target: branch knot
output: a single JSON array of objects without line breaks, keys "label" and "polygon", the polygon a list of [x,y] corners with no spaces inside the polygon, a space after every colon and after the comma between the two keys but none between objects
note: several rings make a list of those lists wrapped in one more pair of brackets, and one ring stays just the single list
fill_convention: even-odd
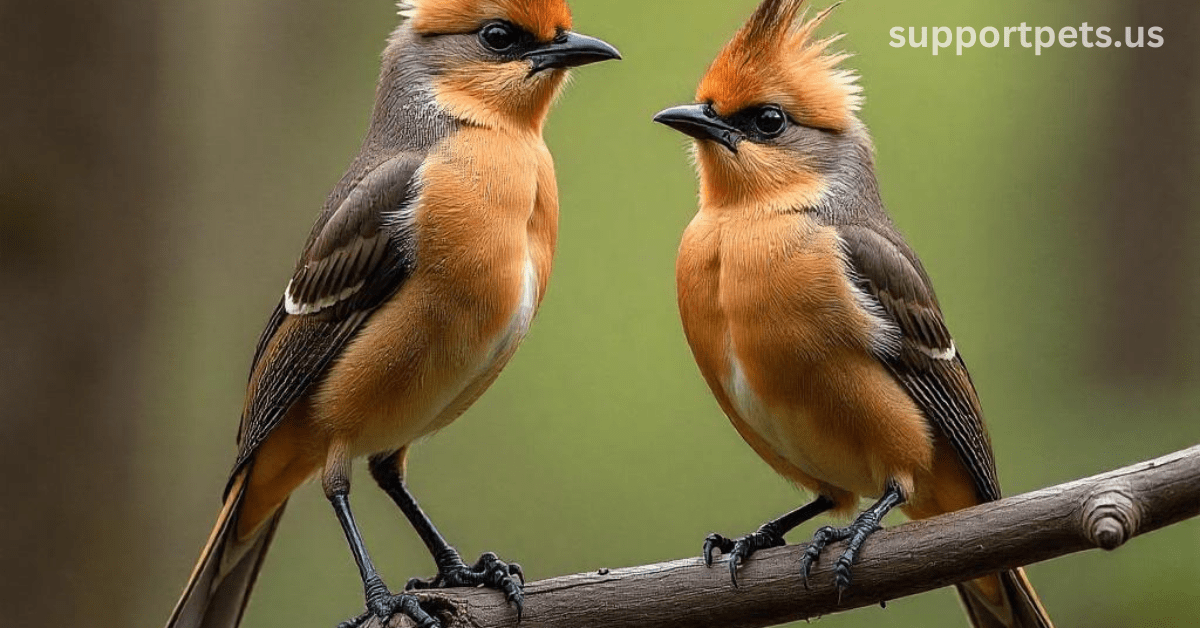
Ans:
[{"label": "branch knot", "polygon": [[1141,523],[1141,510],[1128,486],[1124,484],[1100,490],[1088,499],[1082,512],[1082,524],[1084,536],[1096,546],[1106,550],[1114,550],[1136,535]]},{"label": "branch knot", "polygon": [[[827,586],[806,590],[797,568],[805,546],[794,545],[756,554],[747,565],[747,586],[735,590],[723,570],[706,567],[702,559],[693,557],[662,563],[570,575],[528,584],[526,591],[527,611],[518,626],[515,611],[497,591],[479,588],[458,588],[415,592],[424,608],[446,628],[706,628],[758,628],[864,607],[1033,562],[1099,547],[1113,550],[1133,537],[1200,515],[1200,444],[1186,450],[1096,476],[878,532],[855,566],[856,584],[841,599]],[[374,617],[361,628],[415,628],[408,618],[396,615],[386,627]]]}]

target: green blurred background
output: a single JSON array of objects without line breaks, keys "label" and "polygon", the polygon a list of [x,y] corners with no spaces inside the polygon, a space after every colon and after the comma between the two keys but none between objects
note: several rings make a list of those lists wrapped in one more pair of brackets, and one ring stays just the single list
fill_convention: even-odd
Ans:
[{"label": "green blurred background", "polygon": [[[0,157],[0,273],[8,295],[0,326],[8,363],[0,367],[3,497],[0,598],[12,625],[155,626],[164,621],[210,529],[230,464],[250,353],[324,198],[357,150],[370,110],[382,43],[398,19],[389,0],[116,0],[110,3],[16,0],[0,4],[5,157]],[[1200,238],[1199,203],[1190,185],[1200,179],[1200,13],[1194,0],[1096,0],[964,2],[852,0],[837,10],[823,32],[842,32],[865,89],[864,119],[873,132],[885,202],[930,271],[987,411],[1005,493],[1018,494],[1200,443]],[[561,183],[561,237],[553,281],[532,333],[498,382],[460,421],[415,449],[409,482],[426,510],[466,557],[488,550],[522,563],[531,578],[694,556],[708,531],[742,534],[806,499],[760,462],[723,417],[692,363],[675,307],[673,265],[678,240],[695,207],[695,179],[682,137],[649,121],[656,110],[690,100],[705,66],[753,8],[755,0],[574,0],[576,27],[618,45],[627,60],[580,70],[546,129]],[[1029,568],[1030,575],[1059,626],[1157,627],[1194,625],[1200,615],[1200,522],[1188,522],[1134,541],[1116,553],[1080,553]],[[306,486],[292,499],[244,625],[330,627],[361,609],[361,586],[336,521],[317,487]],[[971,48],[962,56],[889,46],[891,26],[1015,26],[1164,26],[1161,50]],[[409,526],[359,466],[353,499],[369,545],[391,585],[433,573],[432,561]],[[964,626],[961,610],[949,589],[821,619],[823,626]],[[818,521],[790,536],[804,541]]]}]

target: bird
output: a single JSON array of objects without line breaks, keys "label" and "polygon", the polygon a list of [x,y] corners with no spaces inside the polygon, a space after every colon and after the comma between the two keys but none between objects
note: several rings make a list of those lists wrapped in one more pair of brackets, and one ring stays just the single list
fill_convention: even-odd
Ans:
[{"label": "bird", "polygon": [[[415,440],[438,431],[462,414],[493,382],[524,338],[546,291],[557,241],[558,199],[553,159],[542,137],[547,115],[571,68],[622,57],[612,44],[572,31],[572,15],[565,0],[405,0],[399,3],[401,19],[385,46],[372,116],[359,153],[325,202],[292,275],[256,346],[237,440],[238,450],[217,522],[166,625],[170,628],[232,628],[238,625],[290,494],[308,478],[317,476],[345,534],[364,586],[366,611],[341,625],[350,628],[403,613],[422,628],[440,626],[408,589],[485,586],[502,592],[520,617],[523,607],[524,572],[489,552],[469,566],[433,525],[405,485],[405,458]],[[351,461],[364,457],[378,486],[392,498],[432,554],[439,573],[430,580],[410,579],[403,593],[393,594],[375,568],[349,505]]]},{"label": "bird", "polygon": [[[803,522],[824,513],[851,514],[863,497],[878,500],[845,527],[821,527],[799,559],[806,586],[812,566],[831,542],[849,541],[833,567],[839,594],[851,585],[853,564],[865,542],[893,507],[917,520],[995,500],[1001,497],[994,455],[973,381],[947,325],[926,270],[885,211],[875,172],[873,141],[858,114],[863,100],[857,74],[842,67],[847,55],[829,49],[841,36],[817,38],[815,32],[837,4],[808,19],[801,0],[764,0],[711,64],[699,85],[694,103],[662,110],[654,120],[692,137],[699,176],[699,209],[683,234],[676,265],[678,304],[687,340],[705,381],[739,434],[774,471],[817,496],[812,502],[765,524],[755,532],[735,540],[715,533],[706,538],[701,555],[711,568],[716,551],[727,555],[730,577],[737,586],[737,570],[756,550],[785,545],[784,535]],[[1022,569],[1012,569],[957,585],[971,622],[976,627],[1050,627],[1052,623]]]}]

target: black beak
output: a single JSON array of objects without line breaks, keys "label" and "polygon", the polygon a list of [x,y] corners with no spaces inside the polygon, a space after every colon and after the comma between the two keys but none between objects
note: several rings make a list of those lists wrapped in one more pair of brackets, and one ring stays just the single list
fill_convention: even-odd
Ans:
[{"label": "black beak", "polygon": [[524,54],[523,58],[532,61],[532,75],[547,69],[571,68],[612,59],[622,59],[619,51],[609,44],[599,39],[568,31],[553,41]]},{"label": "black beak", "polygon": [[654,117],[654,121],[668,126],[699,140],[710,140],[718,142],[733,152],[737,153],[737,145],[744,137],[743,133],[721,119],[709,105],[695,104],[670,108],[660,112]]}]

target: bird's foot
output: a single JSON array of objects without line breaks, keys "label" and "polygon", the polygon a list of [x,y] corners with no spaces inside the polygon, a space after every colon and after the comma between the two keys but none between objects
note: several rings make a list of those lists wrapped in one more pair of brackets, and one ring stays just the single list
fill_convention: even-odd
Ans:
[{"label": "bird's foot", "polygon": [[521,566],[516,563],[506,563],[500,560],[495,553],[487,552],[480,557],[474,565],[468,566],[456,555],[451,559],[439,562],[439,572],[434,578],[426,580],[414,578],[407,583],[406,590],[420,590],[436,588],[477,587],[481,586],[503,592],[508,602],[514,605],[517,611],[519,622],[523,611],[525,578]]},{"label": "bird's foot", "polygon": [[338,628],[360,628],[373,618],[379,618],[381,626],[385,626],[394,615],[402,614],[410,618],[420,628],[441,628],[441,624],[422,608],[417,598],[410,594],[393,595],[379,578],[369,582],[367,587],[366,610],[363,614],[338,625]]},{"label": "bird's foot", "polygon": [[732,583],[737,588],[737,568],[758,550],[786,545],[783,536],[772,523],[766,523],[758,531],[735,540],[730,539],[716,533],[710,534],[705,540],[703,547],[703,558],[707,566],[713,566],[714,550],[719,550],[724,554],[728,555],[728,566]]},{"label": "bird's foot", "polygon": [[851,568],[863,544],[869,535],[881,529],[880,522],[881,516],[871,511],[866,511],[851,524],[843,528],[837,528],[826,526],[817,530],[801,559],[801,570],[806,588],[808,588],[811,567],[818,559],[822,551],[831,543],[849,539],[848,547],[838,559],[834,567],[835,583],[839,596],[850,586],[852,579]]}]

